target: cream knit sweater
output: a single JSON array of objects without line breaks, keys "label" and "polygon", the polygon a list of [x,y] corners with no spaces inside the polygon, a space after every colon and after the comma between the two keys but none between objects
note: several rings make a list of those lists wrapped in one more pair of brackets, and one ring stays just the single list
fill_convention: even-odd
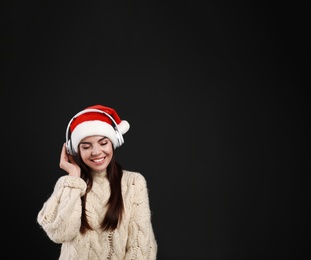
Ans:
[{"label": "cream knit sweater", "polygon": [[60,260],[137,260],[156,260],[157,246],[151,222],[151,213],[149,205],[148,191],[145,178],[140,173],[127,171],[124,170],[122,180],[122,192],[124,204],[124,212],[121,224],[117,229],[111,232],[104,232],[100,229],[100,225],[105,215],[107,209],[106,204],[110,195],[109,183],[105,172],[94,172],[94,181],[92,189],[88,194],[86,205],[87,213],[89,222],[94,229],[93,231],[89,231],[83,236],[79,231],[81,220],[81,197],[85,192],[86,188],[86,184],[83,179],[67,175],[59,178],[51,195],[38,213],[37,220],[50,239],[56,243],[61,243]]}]

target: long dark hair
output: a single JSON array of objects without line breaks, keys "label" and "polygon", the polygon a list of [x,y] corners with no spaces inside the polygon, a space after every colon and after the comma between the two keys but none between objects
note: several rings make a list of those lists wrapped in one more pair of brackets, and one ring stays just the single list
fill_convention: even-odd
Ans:
[{"label": "long dark hair", "polygon": [[[107,203],[108,207],[106,214],[101,224],[101,228],[106,231],[111,231],[116,229],[122,218],[124,208],[122,195],[121,190],[121,181],[123,173],[122,166],[116,161],[115,156],[115,150],[114,152],[111,161],[107,168],[107,176],[110,184],[111,194],[109,199]],[[87,187],[86,192],[81,198],[82,202],[82,212],[80,232],[83,234],[88,230],[94,230],[87,221],[86,210],[86,200],[88,192],[91,190],[93,183],[93,177],[91,173],[91,169],[84,163],[79,154],[79,162],[81,169],[81,178],[87,183]]]}]

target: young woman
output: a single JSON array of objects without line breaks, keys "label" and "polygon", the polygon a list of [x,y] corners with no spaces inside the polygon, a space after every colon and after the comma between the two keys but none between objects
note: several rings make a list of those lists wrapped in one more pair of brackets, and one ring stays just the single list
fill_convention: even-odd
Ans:
[{"label": "young woman", "polygon": [[66,132],[66,141],[62,147],[59,165],[67,174],[59,178],[54,187],[54,191],[44,204],[37,217],[37,221],[52,241],[62,244],[59,260],[102,260],[106,259],[115,260],[155,260],[157,253],[157,244],[151,222],[151,214],[148,195],[148,191],[145,178],[140,173],[124,170],[115,158],[115,149],[124,143],[123,135],[129,130],[129,123],[125,120],[121,120],[114,109],[100,105],[94,105],[79,112],[69,121]]}]

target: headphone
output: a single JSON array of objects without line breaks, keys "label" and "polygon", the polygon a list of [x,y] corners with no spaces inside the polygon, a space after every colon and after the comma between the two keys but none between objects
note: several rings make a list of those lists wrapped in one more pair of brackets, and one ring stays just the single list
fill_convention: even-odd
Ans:
[{"label": "headphone", "polygon": [[71,155],[76,156],[76,153],[73,148],[72,143],[70,136],[70,127],[73,120],[77,117],[81,115],[86,113],[93,112],[101,113],[105,115],[110,118],[113,123],[113,128],[114,128],[117,140],[117,147],[120,147],[124,142],[123,136],[119,129],[117,124],[116,122],[111,115],[101,110],[95,109],[86,109],[79,112],[75,115],[72,118],[69,122],[66,129],[66,147],[67,153]]}]

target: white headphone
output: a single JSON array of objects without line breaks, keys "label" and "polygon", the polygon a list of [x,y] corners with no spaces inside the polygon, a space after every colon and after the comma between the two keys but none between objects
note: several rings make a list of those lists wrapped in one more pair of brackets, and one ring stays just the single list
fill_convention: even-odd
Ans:
[{"label": "white headphone", "polygon": [[70,130],[70,126],[73,120],[77,117],[83,114],[90,112],[95,112],[104,114],[110,118],[113,123],[113,128],[114,128],[117,140],[117,147],[121,146],[124,142],[123,136],[119,129],[117,124],[113,117],[107,113],[101,110],[97,109],[86,109],[79,112],[74,116],[72,118],[69,122],[66,129],[66,149],[68,154],[75,156],[76,154],[72,146],[72,142],[69,136]]}]

